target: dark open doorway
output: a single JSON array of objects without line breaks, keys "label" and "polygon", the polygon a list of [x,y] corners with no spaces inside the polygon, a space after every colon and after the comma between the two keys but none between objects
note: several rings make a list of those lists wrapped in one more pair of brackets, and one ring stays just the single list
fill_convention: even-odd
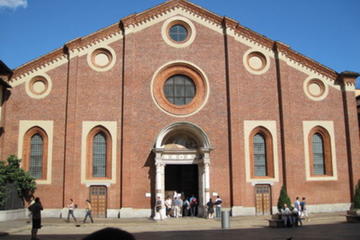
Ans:
[{"label": "dark open doorway", "polygon": [[165,170],[165,192],[171,192],[175,191],[182,194],[182,196],[189,197],[194,195],[198,198],[199,193],[198,184],[198,166],[194,164],[189,165],[166,165]]}]

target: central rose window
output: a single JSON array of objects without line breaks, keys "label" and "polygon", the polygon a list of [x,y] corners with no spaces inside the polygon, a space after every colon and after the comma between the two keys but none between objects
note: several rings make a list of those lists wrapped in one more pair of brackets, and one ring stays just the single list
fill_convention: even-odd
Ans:
[{"label": "central rose window", "polygon": [[184,75],[175,75],[168,78],[164,86],[164,92],[167,99],[167,100],[173,104],[178,105],[185,105],[191,102],[195,96],[196,90],[194,83],[190,78]]},{"label": "central rose window", "polygon": [[153,79],[151,89],[153,98],[156,104],[160,109],[173,116],[188,116],[194,114],[202,108],[206,102],[208,95],[208,84],[205,76],[202,71],[189,64],[180,62],[181,63],[173,63],[163,67],[156,72]]}]

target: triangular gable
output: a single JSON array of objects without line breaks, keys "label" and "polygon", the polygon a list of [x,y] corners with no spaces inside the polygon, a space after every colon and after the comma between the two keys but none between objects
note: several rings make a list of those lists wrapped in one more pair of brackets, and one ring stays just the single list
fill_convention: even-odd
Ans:
[{"label": "triangular gable", "polygon": [[328,83],[332,82],[333,85],[338,76],[335,71],[322,65],[315,61],[291,49],[283,43],[274,41],[241,25],[233,19],[217,15],[203,8],[185,0],[171,0],[150,9],[137,14],[130,15],[122,19],[117,23],[84,37],[76,39],[65,44],[64,48],[56,50],[30,62],[21,66],[14,70],[14,75],[10,81],[15,85],[21,84],[22,78],[34,75],[39,71],[46,72],[68,61],[68,53],[71,58],[84,55],[93,49],[98,43],[107,44],[119,40],[125,35],[135,33],[175,15],[183,15],[191,20],[210,28],[222,34],[224,33],[224,27],[226,27],[226,33],[234,38],[238,41],[251,47],[261,48],[265,52],[271,57],[274,57],[273,49],[275,45],[280,53],[280,59],[285,61],[291,66],[299,70],[308,74],[314,74],[326,79]]}]

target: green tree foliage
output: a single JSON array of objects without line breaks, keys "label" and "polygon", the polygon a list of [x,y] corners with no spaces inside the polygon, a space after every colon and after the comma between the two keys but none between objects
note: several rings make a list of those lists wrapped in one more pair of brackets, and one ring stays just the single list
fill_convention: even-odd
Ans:
[{"label": "green tree foliage", "polygon": [[277,206],[279,213],[282,208],[283,208],[284,204],[288,204],[287,205],[290,209],[291,205],[291,201],[290,198],[289,198],[286,190],[284,184],[281,189],[280,194],[278,200]]},{"label": "green tree foliage", "polygon": [[360,180],[359,178],[358,183],[356,186],[354,198],[353,203],[354,208],[356,209],[360,209]]},{"label": "green tree foliage", "polygon": [[4,206],[6,195],[5,190],[6,192],[6,183],[16,183],[17,190],[19,197],[25,200],[30,198],[29,197],[33,194],[36,189],[35,178],[31,177],[29,173],[24,171],[20,166],[21,159],[19,159],[14,155],[10,155],[7,160],[7,165],[4,161],[0,161],[0,208],[2,209]]}]

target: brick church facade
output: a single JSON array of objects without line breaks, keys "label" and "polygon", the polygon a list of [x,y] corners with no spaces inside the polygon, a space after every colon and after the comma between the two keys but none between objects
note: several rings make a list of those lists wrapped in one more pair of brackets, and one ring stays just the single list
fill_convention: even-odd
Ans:
[{"label": "brick church facade", "polygon": [[145,217],[151,215],[156,195],[162,198],[175,191],[187,196],[194,194],[199,198],[199,213],[210,197],[221,196],[224,207],[231,209],[233,215],[267,214],[275,210],[281,186],[285,184],[292,201],[297,196],[306,196],[310,212],[345,210],[349,208],[354,187],[360,177],[359,136],[354,82],[358,74],[350,72],[338,73],[294,51],[287,45],[267,38],[226,17],[221,17],[185,0],[172,0],[138,14],[131,15],[108,27],[89,35],[66,43],[63,48],[54,51],[2,75],[0,155],[2,160],[12,153],[22,158],[22,166],[38,179],[36,193],[42,200],[46,216],[59,216],[71,197],[82,208],[86,208],[85,199],[92,199],[96,216],[113,217]]}]

